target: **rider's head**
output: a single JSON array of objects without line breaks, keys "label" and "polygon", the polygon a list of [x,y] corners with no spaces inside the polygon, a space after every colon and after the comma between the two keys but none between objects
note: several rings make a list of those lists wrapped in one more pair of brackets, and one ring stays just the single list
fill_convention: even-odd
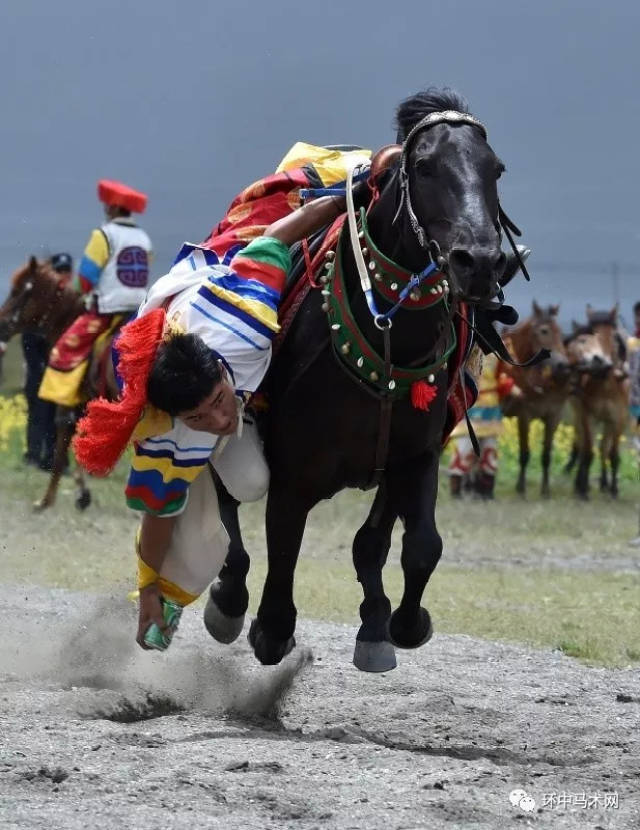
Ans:
[{"label": "rider's head", "polygon": [[109,204],[105,204],[104,207],[105,217],[110,221],[117,218],[127,218],[131,216],[131,211],[127,209],[121,207],[117,205]]},{"label": "rider's head", "polygon": [[149,402],[158,409],[178,418],[192,429],[219,435],[227,435],[235,432],[238,422],[238,409],[234,390],[220,362],[199,336],[192,334],[176,334],[159,346],[147,383],[147,394]]},{"label": "rider's head", "polygon": [[56,272],[62,274],[72,272],[72,258],[70,254],[66,253],[58,253],[51,256],[50,260],[51,266]]}]

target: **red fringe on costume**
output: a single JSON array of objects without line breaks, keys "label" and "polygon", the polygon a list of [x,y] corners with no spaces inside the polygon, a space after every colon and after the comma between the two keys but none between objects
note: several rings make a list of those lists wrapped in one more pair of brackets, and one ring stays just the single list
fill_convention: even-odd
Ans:
[{"label": "red fringe on costume", "polygon": [[427,383],[423,380],[419,380],[411,385],[411,401],[414,408],[421,409],[428,412],[430,403],[434,400],[438,392],[438,387]]},{"label": "red fringe on costume", "polygon": [[162,338],[165,320],[165,311],[161,308],[152,311],[126,325],[117,341],[117,348],[119,356],[118,371],[124,383],[121,400],[111,402],[102,397],[89,402],[85,416],[79,422],[72,445],[78,461],[87,471],[96,476],[105,476],[109,474],[126,448],[147,402],[147,381],[158,346]]}]

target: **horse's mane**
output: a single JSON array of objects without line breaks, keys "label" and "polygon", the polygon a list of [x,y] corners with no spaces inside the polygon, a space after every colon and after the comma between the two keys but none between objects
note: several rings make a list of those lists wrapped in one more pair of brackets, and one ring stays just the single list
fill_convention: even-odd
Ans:
[{"label": "horse's mane", "polygon": [[430,87],[403,100],[396,109],[395,125],[397,129],[397,143],[402,143],[413,127],[422,119],[431,113],[452,110],[464,113],[469,113],[468,103],[459,93],[447,87],[441,89],[436,87]]}]

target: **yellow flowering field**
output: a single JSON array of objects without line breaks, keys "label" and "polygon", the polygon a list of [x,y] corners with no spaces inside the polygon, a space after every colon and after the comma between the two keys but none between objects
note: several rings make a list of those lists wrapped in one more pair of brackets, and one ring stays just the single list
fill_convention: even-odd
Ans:
[{"label": "yellow flowering field", "polygon": [[11,397],[0,397],[0,452],[8,453],[13,446],[18,447],[21,453],[24,449],[26,420],[27,416],[27,404],[24,395],[19,394]]}]

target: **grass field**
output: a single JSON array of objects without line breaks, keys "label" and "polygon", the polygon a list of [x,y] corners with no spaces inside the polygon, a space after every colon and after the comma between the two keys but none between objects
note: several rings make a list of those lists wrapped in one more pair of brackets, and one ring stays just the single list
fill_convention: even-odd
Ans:
[{"label": "grass field", "polygon": [[[427,591],[427,602],[437,630],[552,647],[593,664],[624,665],[640,663],[640,554],[626,544],[637,531],[638,464],[629,449],[624,450],[620,499],[615,502],[596,492],[588,505],[573,501],[570,482],[559,473],[568,447],[560,445],[553,469],[553,498],[546,503],[537,499],[538,473],[532,462],[530,497],[525,501],[513,494],[516,467],[512,431],[507,429],[501,448],[502,465],[496,502],[451,501],[444,476],[438,506],[438,523],[446,551]],[[109,480],[92,482],[94,503],[84,515],[74,510],[71,478],[64,478],[57,506],[47,514],[35,515],[29,506],[44,490],[46,475],[22,466],[23,410],[14,396],[20,385],[20,362],[14,347],[6,360],[3,392],[8,395],[0,411],[0,515],[2,524],[0,577],[4,583],[29,583],[112,592],[117,596],[133,588],[134,568],[132,541],[137,519],[123,506],[122,489],[127,469],[124,461]],[[301,615],[355,624],[361,595],[350,560],[351,540],[368,509],[372,494],[350,490],[317,507],[310,516],[296,579],[296,600]],[[250,584],[253,610],[257,605],[266,563],[263,523],[264,503],[241,508],[246,541],[253,558]],[[398,600],[402,585],[402,573],[398,563],[401,534],[398,530],[384,579],[391,599]]]}]

